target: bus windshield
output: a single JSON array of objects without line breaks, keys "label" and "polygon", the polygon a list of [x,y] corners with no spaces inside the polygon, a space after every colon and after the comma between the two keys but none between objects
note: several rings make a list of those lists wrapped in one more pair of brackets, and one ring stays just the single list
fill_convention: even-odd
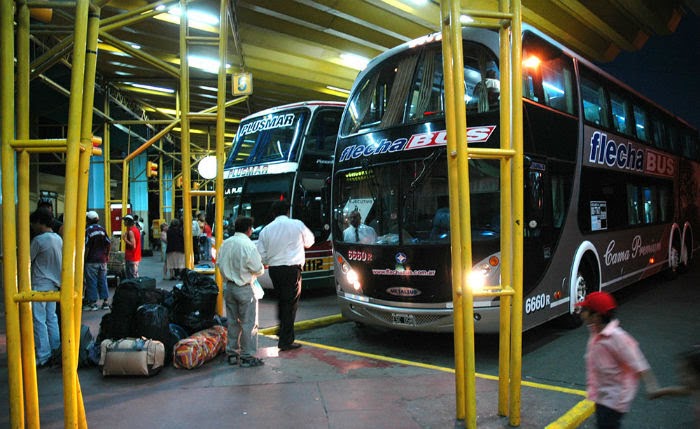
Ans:
[{"label": "bus windshield", "polygon": [[[372,243],[363,240],[363,244],[388,245],[416,245],[434,243],[449,243],[450,220],[447,167],[444,150],[437,150],[424,159],[416,159],[378,165],[366,169],[343,172],[337,177],[336,196],[335,201],[339,202],[335,210],[336,234],[339,240],[354,242],[357,236],[344,232],[353,230],[350,220],[351,214],[356,211],[360,214],[361,224],[372,229],[376,237]],[[498,238],[500,225],[499,172],[498,160],[469,160],[469,166],[471,194],[472,232],[474,240]]]},{"label": "bus windshield", "polygon": [[299,149],[297,143],[308,114],[308,109],[299,109],[270,114],[263,117],[258,117],[242,122],[237,133],[231,153],[224,168],[246,166],[264,163],[295,161]]},{"label": "bus windshield", "polygon": [[[408,50],[405,54],[392,57],[368,72],[356,86],[353,97],[349,102],[340,131],[341,135],[347,135],[359,132],[379,130],[398,125],[422,122],[444,117],[444,79],[440,44],[427,47],[423,50]],[[490,51],[480,44],[464,41],[464,66],[465,100],[467,111],[478,113],[498,110],[500,90],[499,74],[496,59]]]}]

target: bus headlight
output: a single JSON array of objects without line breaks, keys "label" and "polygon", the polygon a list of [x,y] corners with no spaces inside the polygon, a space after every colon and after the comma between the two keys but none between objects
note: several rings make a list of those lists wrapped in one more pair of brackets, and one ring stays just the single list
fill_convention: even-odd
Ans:
[{"label": "bus headlight", "polygon": [[473,292],[477,292],[482,290],[486,282],[486,276],[483,271],[478,269],[474,269],[467,274],[467,285],[471,288]]},{"label": "bus headlight", "polygon": [[341,273],[341,278],[344,277],[346,288],[348,284],[356,291],[361,291],[361,285],[359,281],[359,276],[356,271],[352,269],[351,265],[347,262],[343,256],[336,252],[336,266],[342,274]]},{"label": "bus headlight", "polygon": [[467,284],[475,293],[483,290],[485,286],[494,286],[500,284],[500,254],[493,254],[473,266],[472,270],[467,274],[466,278]]},{"label": "bus headlight", "polygon": [[352,269],[351,269],[346,272],[346,279],[348,283],[352,285],[355,290],[358,291],[362,288],[359,281],[359,277],[356,272]]}]

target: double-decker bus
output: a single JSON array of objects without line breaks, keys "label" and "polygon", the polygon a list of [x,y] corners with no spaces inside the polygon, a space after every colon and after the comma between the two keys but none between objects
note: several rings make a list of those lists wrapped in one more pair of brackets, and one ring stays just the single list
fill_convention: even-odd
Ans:
[{"label": "double-decker bus", "polygon": [[[256,239],[259,232],[270,219],[270,205],[277,200],[288,200],[291,206],[290,217],[302,220],[315,234],[315,244],[306,251],[306,261],[303,270],[303,288],[332,287],[333,282],[328,199],[333,155],[344,102],[309,101],[271,108],[246,117],[241,122],[230,153],[224,167],[224,217],[230,221],[229,229],[233,231],[233,221],[238,215],[253,216],[256,226],[252,239]],[[259,279],[264,288],[272,288],[271,282],[267,274]]]},{"label": "double-decker bus", "polygon": [[[528,329],[558,317],[576,325],[575,303],[594,290],[614,291],[666,269],[672,276],[686,268],[693,257],[700,220],[700,154],[697,130],[565,47],[527,25],[522,32],[523,77],[513,80],[523,85],[524,159],[523,329]],[[440,33],[395,47],[374,59],[356,78],[342,119],[334,161],[332,193],[335,277],[338,300],[343,316],[359,323],[391,328],[440,332],[453,330],[453,317],[443,67]],[[499,106],[498,33],[486,29],[463,28],[464,74],[468,145],[479,148],[498,148],[500,139]],[[473,271],[482,276],[486,285],[500,285],[500,163],[495,159],[468,159]],[[474,297],[475,332],[498,332],[499,298]],[[360,218],[358,228],[350,221]]]}]

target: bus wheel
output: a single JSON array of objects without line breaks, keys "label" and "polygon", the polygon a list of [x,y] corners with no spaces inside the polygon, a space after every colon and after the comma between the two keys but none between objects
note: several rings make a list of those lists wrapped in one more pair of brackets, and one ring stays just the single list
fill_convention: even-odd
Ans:
[{"label": "bus wheel", "polygon": [[666,272],[666,278],[669,280],[673,280],[678,276],[680,268],[681,253],[678,245],[674,240],[669,253],[669,266]]},{"label": "bus wheel", "polygon": [[[581,260],[575,281],[574,290],[572,290],[571,298],[575,300],[575,303],[582,302],[588,293],[595,291],[594,286],[595,283],[591,268],[585,260]],[[566,327],[571,329],[579,327],[582,325],[582,321],[579,315],[575,313],[569,312],[561,317],[562,324]]]}]

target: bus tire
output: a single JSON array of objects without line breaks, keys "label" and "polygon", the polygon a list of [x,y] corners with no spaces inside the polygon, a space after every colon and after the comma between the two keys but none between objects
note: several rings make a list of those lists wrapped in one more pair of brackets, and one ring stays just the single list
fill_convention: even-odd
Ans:
[{"label": "bus tire", "polygon": [[669,251],[669,265],[665,271],[665,276],[667,280],[672,280],[676,279],[680,271],[681,267],[681,249],[680,240],[676,237],[674,237],[671,245]]},{"label": "bus tire", "polygon": [[679,272],[684,273],[688,271],[691,262],[693,257],[692,253],[693,245],[692,235],[689,229],[684,235],[684,240],[680,255],[679,266]]},{"label": "bus tire", "polygon": [[[596,271],[592,265],[593,265],[589,258],[584,257],[580,262],[579,268],[577,274],[575,284],[575,290],[572,290],[571,298],[578,302],[583,301],[588,294],[598,290]],[[572,329],[580,327],[582,324],[582,320],[578,314],[569,312],[561,317],[561,320],[564,327]]]}]

